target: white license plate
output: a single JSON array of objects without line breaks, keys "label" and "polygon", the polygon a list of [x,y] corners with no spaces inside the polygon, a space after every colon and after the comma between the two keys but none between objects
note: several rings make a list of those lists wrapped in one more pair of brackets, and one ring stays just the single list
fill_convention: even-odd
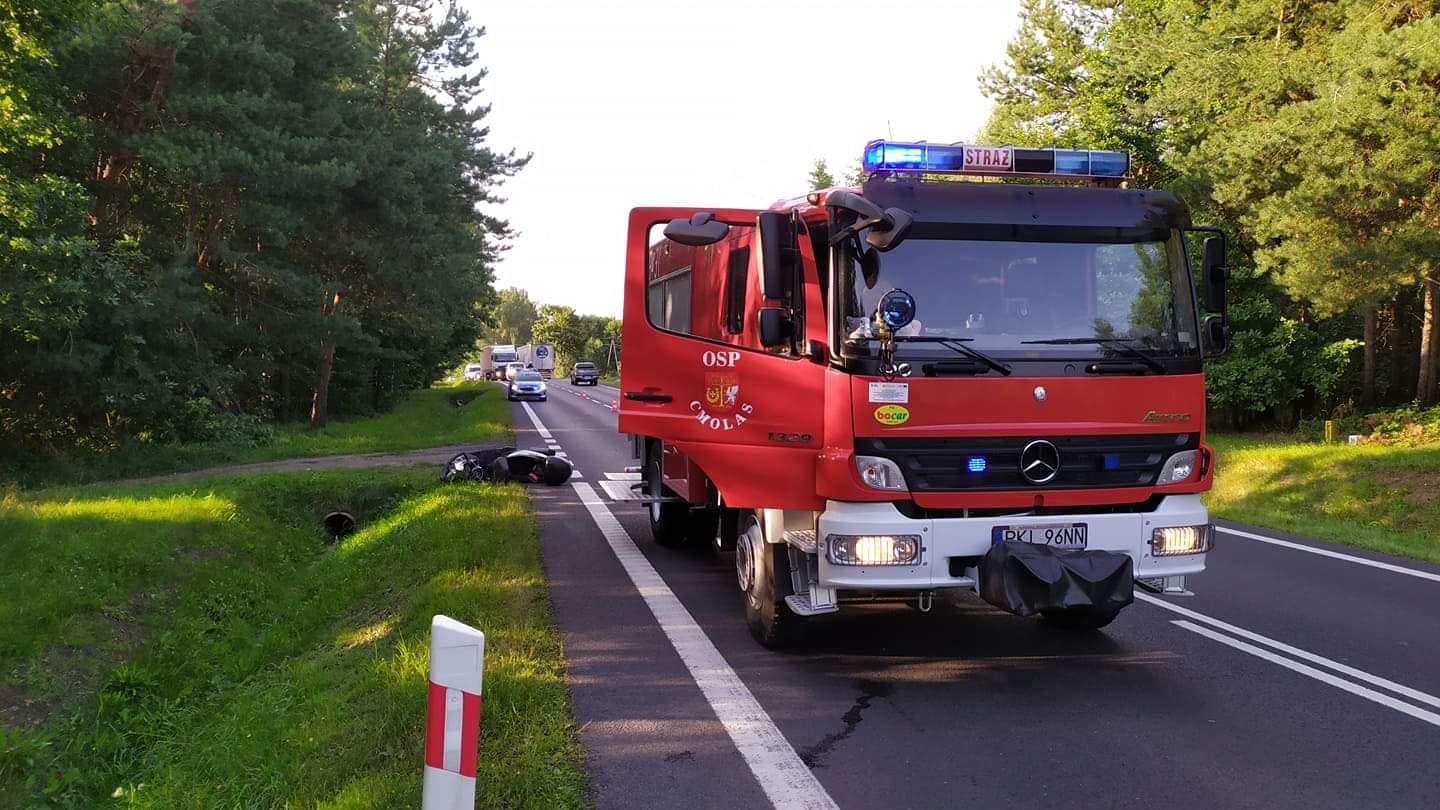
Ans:
[{"label": "white license plate", "polygon": [[1013,541],[1052,546],[1060,548],[1087,548],[1087,525],[1082,523],[1018,526],[992,526],[992,543]]}]

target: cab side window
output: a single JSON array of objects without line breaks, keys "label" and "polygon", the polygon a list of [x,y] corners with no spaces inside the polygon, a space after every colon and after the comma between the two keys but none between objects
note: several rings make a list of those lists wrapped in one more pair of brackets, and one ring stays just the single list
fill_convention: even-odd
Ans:
[{"label": "cab side window", "polygon": [[726,265],[725,296],[725,323],[727,333],[731,335],[742,334],[744,330],[747,284],[750,277],[750,248],[746,246],[732,249],[729,253]]}]

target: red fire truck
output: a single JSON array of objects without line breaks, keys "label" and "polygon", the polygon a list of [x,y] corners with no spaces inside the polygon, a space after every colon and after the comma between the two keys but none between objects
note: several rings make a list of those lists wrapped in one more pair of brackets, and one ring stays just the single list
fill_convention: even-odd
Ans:
[{"label": "red fire truck", "polygon": [[1183,592],[1186,577],[1203,571],[1214,533],[1199,496],[1212,482],[1215,454],[1205,442],[1204,357],[1223,352],[1227,340],[1225,238],[1215,229],[1191,227],[1186,207],[1168,191],[1125,189],[1126,153],[875,141],[864,149],[864,186],[817,191],[761,209],[636,208],[629,219],[619,430],[634,437],[654,539],[665,546],[701,541],[732,552],[750,630],[766,646],[792,641],[811,618],[863,602],[904,601],[928,612],[938,591],[969,588],[997,607],[1071,629],[1101,628],[1132,600],[1134,587]]}]

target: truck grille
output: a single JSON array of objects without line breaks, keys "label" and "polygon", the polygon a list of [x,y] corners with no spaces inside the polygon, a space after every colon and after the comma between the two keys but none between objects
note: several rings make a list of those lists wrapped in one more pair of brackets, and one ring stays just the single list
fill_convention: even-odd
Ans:
[{"label": "truck grille", "polygon": [[[857,438],[856,454],[886,457],[898,464],[911,491],[966,491],[1147,486],[1153,484],[1164,463],[1172,454],[1198,447],[1199,437],[1197,433],[1094,436],[1046,436],[942,438]],[[1054,478],[1042,485],[1033,484],[1021,474],[1020,457],[1023,449],[1038,438],[1052,442],[1059,451],[1060,467]],[[972,459],[983,459],[983,471],[971,471],[982,464]]]}]

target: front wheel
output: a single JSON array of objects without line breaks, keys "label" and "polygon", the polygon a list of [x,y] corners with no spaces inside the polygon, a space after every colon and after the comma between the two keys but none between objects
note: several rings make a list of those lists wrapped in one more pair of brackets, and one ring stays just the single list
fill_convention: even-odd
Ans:
[{"label": "front wheel", "polygon": [[1042,620],[1047,624],[1058,629],[1075,632],[1086,632],[1099,630],[1114,621],[1118,614],[1119,610],[1106,610],[1089,607],[1079,607],[1046,611],[1042,613]]},{"label": "front wheel", "polygon": [[788,551],[784,544],[772,544],[765,541],[762,523],[754,513],[742,516],[739,524],[740,532],[736,542],[736,570],[738,582],[744,594],[747,625],[753,637],[763,646],[773,649],[784,648],[798,639],[802,619],[785,605],[784,598],[792,592]]},{"label": "front wheel", "polygon": [[[683,545],[689,537],[689,504],[681,501],[669,502],[652,501],[647,504],[652,534],[657,544],[668,547],[677,547]],[[652,498],[670,495],[663,482],[663,454],[661,444],[657,441],[652,443],[647,454],[645,474],[645,491],[647,496]]]}]

